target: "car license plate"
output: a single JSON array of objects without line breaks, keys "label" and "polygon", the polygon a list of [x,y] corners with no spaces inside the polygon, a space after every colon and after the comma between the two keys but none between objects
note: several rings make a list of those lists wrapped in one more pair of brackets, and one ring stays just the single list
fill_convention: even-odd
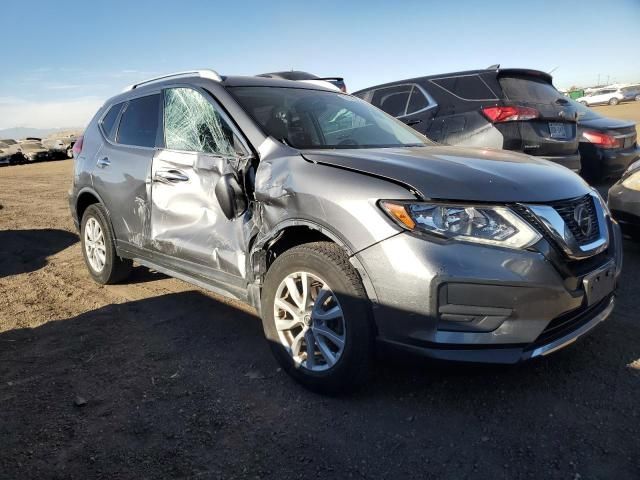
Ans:
[{"label": "car license plate", "polygon": [[589,306],[597,303],[613,291],[615,287],[615,266],[613,263],[609,263],[604,267],[585,276],[583,282],[585,293],[587,298],[587,302]]},{"label": "car license plate", "polygon": [[550,136],[553,138],[567,138],[567,136],[564,123],[549,123]]}]

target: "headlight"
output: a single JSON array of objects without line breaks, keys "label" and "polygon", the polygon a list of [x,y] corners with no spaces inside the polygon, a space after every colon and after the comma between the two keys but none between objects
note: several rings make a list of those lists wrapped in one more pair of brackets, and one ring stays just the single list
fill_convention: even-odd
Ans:
[{"label": "headlight", "polygon": [[622,185],[626,188],[631,190],[640,191],[640,171],[635,171],[629,175],[622,181]]},{"label": "headlight", "polygon": [[390,217],[407,230],[423,232],[451,239],[514,248],[525,248],[535,243],[541,239],[541,235],[515,213],[506,207],[494,206],[479,206],[425,203],[411,203],[388,201],[381,201],[381,206]]}]

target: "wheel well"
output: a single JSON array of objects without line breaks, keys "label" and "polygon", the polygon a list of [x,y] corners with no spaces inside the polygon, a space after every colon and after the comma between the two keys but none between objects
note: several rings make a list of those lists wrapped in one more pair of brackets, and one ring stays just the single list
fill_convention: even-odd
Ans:
[{"label": "wheel well", "polygon": [[266,254],[266,259],[265,272],[279,255],[292,248],[303,244],[320,241],[326,241],[336,243],[333,239],[318,230],[310,228],[307,226],[293,226],[284,229],[275,239],[268,243],[265,248]]},{"label": "wheel well", "polygon": [[78,221],[81,222],[84,213],[87,207],[91,205],[99,202],[98,198],[92,194],[88,192],[83,192],[79,197],[76,203],[76,212],[78,217]]}]

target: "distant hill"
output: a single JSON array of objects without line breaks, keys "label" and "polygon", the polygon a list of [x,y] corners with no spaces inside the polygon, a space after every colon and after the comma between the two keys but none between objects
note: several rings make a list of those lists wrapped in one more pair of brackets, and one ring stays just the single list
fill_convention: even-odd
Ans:
[{"label": "distant hill", "polygon": [[77,133],[82,132],[83,128],[54,128],[44,129],[25,127],[15,127],[17,128],[0,129],[0,139],[10,138],[11,139],[22,139],[28,137],[35,137],[44,138],[52,134],[65,133]]}]

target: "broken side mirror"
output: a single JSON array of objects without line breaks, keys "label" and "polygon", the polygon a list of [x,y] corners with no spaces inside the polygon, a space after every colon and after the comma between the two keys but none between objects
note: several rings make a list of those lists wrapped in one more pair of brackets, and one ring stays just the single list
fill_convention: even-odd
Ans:
[{"label": "broken side mirror", "polygon": [[215,187],[215,194],[222,211],[226,217],[230,220],[237,217],[246,210],[247,204],[242,188],[233,174],[225,174],[220,177]]}]

